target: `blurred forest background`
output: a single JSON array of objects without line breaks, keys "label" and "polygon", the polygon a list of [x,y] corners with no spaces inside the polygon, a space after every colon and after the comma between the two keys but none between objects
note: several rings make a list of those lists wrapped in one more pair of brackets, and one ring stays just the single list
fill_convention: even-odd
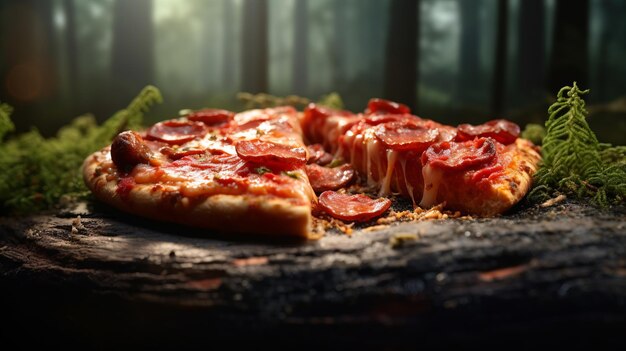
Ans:
[{"label": "blurred forest background", "polygon": [[13,118],[19,132],[35,127],[48,136],[80,114],[94,113],[100,122],[125,105],[148,83],[160,88],[166,102],[151,113],[148,122],[174,117],[181,108],[222,107],[240,110],[244,105],[236,99],[237,92],[268,93],[281,96],[295,94],[315,100],[332,91],[339,93],[348,109],[362,111],[370,97],[383,97],[409,104],[418,115],[447,123],[478,122],[502,116],[522,124],[544,121],[546,110],[561,86],[577,81],[581,87],[592,89],[587,101],[591,112],[590,123],[602,141],[626,145],[626,0],[68,0],[0,0],[0,100],[15,107]]}]

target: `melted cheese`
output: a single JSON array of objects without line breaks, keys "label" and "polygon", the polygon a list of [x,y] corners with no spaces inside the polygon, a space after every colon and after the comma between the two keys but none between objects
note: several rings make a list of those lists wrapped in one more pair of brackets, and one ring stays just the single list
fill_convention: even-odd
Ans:
[{"label": "melted cheese", "polygon": [[351,154],[349,155],[350,159],[346,160],[347,162],[351,162],[353,158],[353,139],[354,135],[349,132],[345,134],[343,141],[340,145],[340,147],[335,156],[337,158],[343,158],[344,156],[344,148],[347,148],[347,153]]},{"label": "melted cheese", "polygon": [[402,158],[400,162],[401,164],[403,174],[405,183],[405,186],[409,195],[410,196],[414,207],[416,206],[413,189],[414,191],[414,189],[412,185],[408,180],[406,169],[406,162],[407,162],[406,158]]},{"label": "melted cheese", "polygon": [[365,144],[364,156],[366,160],[367,184],[370,186],[374,186],[378,183],[373,179],[372,161],[377,162],[376,147],[376,140],[371,139],[367,137]]},{"label": "melted cheese", "polygon": [[[329,145],[337,157],[348,157],[347,161],[360,171],[362,176],[369,186],[380,186],[378,195],[382,197],[390,195],[394,191],[403,192],[400,178],[401,174],[396,173],[396,164],[400,163],[400,170],[404,179],[404,187],[414,206],[417,206],[415,195],[415,187],[420,186],[411,182],[419,180],[408,177],[407,160],[405,156],[397,151],[385,148],[375,135],[373,128],[368,128],[358,134],[351,130],[342,130],[352,119],[341,116],[331,116],[325,120],[323,124],[317,126],[317,132],[321,132],[325,147]],[[422,197],[418,205],[424,207],[431,207],[437,204],[437,199],[442,178],[442,171],[427,165],[421,170],[424,179]],[[387,164],[386,168],[382,157],[382,150],[385,150]],[[314,122],[307,127],[316,129]],[[338,143],[341,135],[343,135],[343,143]],[[362,152],[362,155],[358,156],[358,152]]]},{"label": "melted cheese", "polygon": [[383,169],[381,157],[381,143],[374,133],[373,128],[369,128],[363,132],[364,146],[363,144],[364,160],[364,165],[367,176],[367,182],[369,187],[376,187],[379,183],[385,172]]},{"label": "melted cheese", "polygon": [[353,139],[350,141],[352,142],[351,149],[351,157],[350,161],[354,166],[354,163],[356,159],[355,155],[356,149],[357,146],[363,144],[362,140],[363,138],[363,136],[359,134],[360,135],[355,135]]},{"label": "melted cheese", "polygon": [[394,168],[398,158],[398,152],[392,149],[386,150],[387,162],[387,169],[381,183],[381,187],[379,192],[379,196],[381,197],[389,195],[391,191],[390,186]]},{"label": "melted cheese", "polygon": [[442,171],[438,169],[434,168],[427,164],[423,167],[422,171],[424,182],[424,187],[423,196],[419,206],[423,207],[428,208],[433,206],[437,204],[437,197],[440,184],[442,176]]},{"label": "melted cheese", "polygon": [[338,130],[340,119],[337,117],[331,116],[327,117],[322,129],[323,134],[322,135],[323,141],[323,145],[327,148],[333,149],[336,147],[336,143],[338,139]]}]

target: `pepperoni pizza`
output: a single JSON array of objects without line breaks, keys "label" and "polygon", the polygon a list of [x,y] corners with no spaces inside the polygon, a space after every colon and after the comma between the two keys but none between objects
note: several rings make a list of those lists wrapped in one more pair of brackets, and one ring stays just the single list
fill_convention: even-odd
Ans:
[{"label": "pepperoni pizza", "polygon": [[[311,105],[302,113],[290,107],[251,110],[235,114],[231,111],[208,109],[192,112],[183,117],[157,123],[141,133],[130,131],[121,132],[109,146],[89,156],[82,165],[85,182],[97,198],[124,211],[150,218],[231,233],[251,233],[268,236],[287,236],[308,237],[314,208],[343,221],[369,221],[385,213],[391,205],[390,194],[410,198],[415,206],[428,207],[444,203],[447,208],[484,216],[502,213],[520,200],[526,193],[540,157],[532,143],[518,138],[519,127],[508,120],[496,120],[477,126],[464,124],[455,128],[412,115],[405,105],[373,98],[364,113],[357,114]],[[346,191],[346,187],[356,182],[369,189],[368,195]]]}]

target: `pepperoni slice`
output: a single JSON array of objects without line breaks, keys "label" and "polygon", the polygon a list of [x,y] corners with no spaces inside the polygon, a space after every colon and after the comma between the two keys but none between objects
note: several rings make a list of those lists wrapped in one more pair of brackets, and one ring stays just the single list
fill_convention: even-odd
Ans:
[{"label": "pepperoni slice", "polygon": [[390,122],[380,125],[375,128],[375,135],[388,147],[397,150],[412,150],[423,149],[434,142],[435,142],[439,134],[438,130],[429,128],[407,120],[404,121]]},{"label": "pepperoni slice", "polygon": [[477,182],[485,178],[490,178],[492,175],[497,174],[501,174],[504,169],[505,168],[501,165],[497,164],[495,165],[490,167],[486,167],[481,169],[477,171],[473,174],[471,179],[473,182]]},{"label": "pepperoni slice", "polygon": [[244,160],[262,164],[282,166],[300,166],[306,164],[306,153],[303,147],[292,147],[267,141],[257,139],[255,140],[242,140],[236,144],[236,151],[239,157]]},{"label": "pepperoni slice", "polygon": [[386,114],[384,115],[369,115],[363,118],[362,121],[368,124],[373,126],[385,123],[397,121],[404,121],[408,120],[416,122],[421,121],[421,119],[415,116],[408,114]]},{"label": "pepperoni slice", "polygon": [[353,195],[345,194],[341,194],[334,191],[324,191],[319,197],[319,204],[322,209],[333,217],[347,221],[355,221],[364,222],[379,216],[383,213],[390,207],[391,203],[390,199],[384,198],[372,199],[362,194]]},{"label": "pepperoni slice", "polygon": [[518,125],[512,122],[502,119],[497,119],[475,126],[468,124],[462,124],[458,126],[457,141],[463,141],[470,140],[479,137],[490,137],[503,144],[509,144],[514,143],[520,133],[520,129]]},{"label": "pepperoni slice", "polygon": [[158,123],[148,129],[146,138],[153,140],[157,140],[171,144],[178,145],[183,144],[196,138],[204,136],[207,132],[203,124],[199,122],[170,120],[168,121]]},{"label": "pepperoni slice", "polygon": [[496,155],[496,146],[493,140],[489,138],[480,138],[464,142],[441,142],[430,146],[422,155],[422,165],[428,164],[441,169],[452,170],[460,170],[469,168],[478,165],[486,163],[494,159]]},{"label": "pepperoni slice", "polygon": [[333,168],[323,167],[316,164],[305,165],[305,169],[311,185],[315,192],[322,192],[328,190],[335,190],[345,186],[353,179],[355,173],[351,166],[348,164]]},{"label": "pepperoni slice", "polygon": [[305,119],[309,118],[314,119],[323,118],[333,116],[349,116],[353,115],[350,111],[338,110],[331,108],[311,103],[306,107],[304,111]]},{"label": "pepperoni slice", "polygon": [[403,104],[387,100],[377,98],[369,99],[368,105],[368,109],[366,112],[373,114],[381,113],[402,114],[410,114],[410,110],[409,107]]},{"label": "pepperoni slice", "polygon": [[234,116],[234,112],[226,110],[218,109],[202,109],[204,110],[195,111],[187,115],[186,118],[192,121],[202,122],[202,123],[213,126],[225,123],[231,120]]},{"label": "pepperoni slice", "polygon": [[457,134],[457,129],[451,126],[439,125],[437,128],[439,132],[438,136],[437,141],[450,141],[454,140]]},{"label": "pepperoni slice", "polygon": [[308,164],[313,164],[313,163],[321,165],[325,165],[333,161],[333,156],[325,151],[321,144],[313,144],[307,146],[308,151],[309,153],[309,157],[307,161]]},{"label": "pepperoni slice", "polygon": [[210,170],[222,177],[227,176],[230,174],[246,175],[250,173],[248,166],[247,168],[240,158],[235,155],[221,154],[223,155],[208,155],[205,157],[199,157],[192,155],[183,157],[168,164],[164,167],[178,168],[187,166],[199,169],[203,169]]}]

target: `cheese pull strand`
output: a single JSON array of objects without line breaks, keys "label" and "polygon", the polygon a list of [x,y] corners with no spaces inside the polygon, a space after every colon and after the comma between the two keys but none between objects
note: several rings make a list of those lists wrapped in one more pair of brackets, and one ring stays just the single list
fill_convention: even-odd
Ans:
[{"label": "cheese pull strand", "polygon": [[422,168],[422,172],[424,181],[424,189],[422,199],[419,205],[424,208],[429,208],[437,204],[437,197],[440,184],[442,176],[442,170],[434,168],[427,164]]},{"label": "cheese pull strand", "polygon": [[380,189],[379,196],[382,197],[389,195],[391,192],[391,182],[395,165],[397,161],[398,157],[398,152],[391,149],[386,150],[387,162],[387,169],[384,177],[381,183],[381,187]]}]

